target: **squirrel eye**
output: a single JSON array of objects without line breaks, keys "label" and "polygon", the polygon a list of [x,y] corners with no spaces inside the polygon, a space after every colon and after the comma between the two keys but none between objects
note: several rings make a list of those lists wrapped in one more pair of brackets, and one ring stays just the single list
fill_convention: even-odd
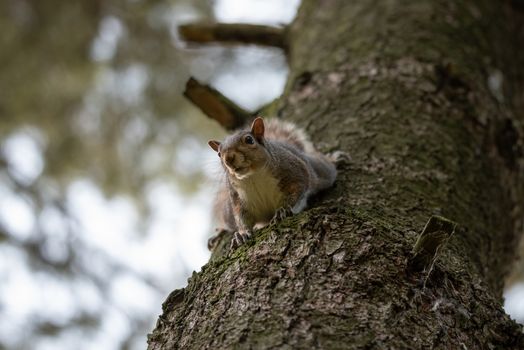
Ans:
[{"label": "squirrel eye", "polygon": [[220,152],[217,152],[218,154],[219,159],[221,157],[221,153]]},{"label": "squirrel eye", "polygon": [[254,140],[252,136],[248,135],[244,138],[246,139],[244,140],[246,144],[254,144]]}]

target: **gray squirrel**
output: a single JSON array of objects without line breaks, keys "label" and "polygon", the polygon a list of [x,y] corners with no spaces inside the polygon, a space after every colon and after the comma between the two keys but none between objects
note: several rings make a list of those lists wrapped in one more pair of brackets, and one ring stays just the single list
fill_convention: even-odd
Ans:
[{"label": "gray squirrel", "polygon": [[[214,212],[222,228],[219,234],[229,231],[234,233],[230,248],[235,248],[246,242],[251,237],[253,229],[258,229],[287,216],[301,212],[305,207],[310,196],[333,185],[337,174],[335,165],[331,159],[317,151],[302,129],[291,123],[273,119],[266,123],[260,116],[253,121],[251,128],[238,131],[228,137],[222,142],[212,140],[207,143],[219,156],[224,172],[215,202]],[[208,247],[212,250],[217,236],[209,240]]]}]

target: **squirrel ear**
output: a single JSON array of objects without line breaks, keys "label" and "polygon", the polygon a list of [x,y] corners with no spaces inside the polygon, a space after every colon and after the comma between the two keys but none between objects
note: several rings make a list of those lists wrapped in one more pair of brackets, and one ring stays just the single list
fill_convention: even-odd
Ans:
[{"label": "squirrel ear", "polygon": [[261,117],[257,117],[253,122],[251,128],[251,132],[255,137],[258,141],[261,141],[263,139],[264,135],[264,123],[262,118]]},{"label": "squirrel ear", "polygon": [[208,144],[214,151],[218,152],[220,144],[220,142],[219,141],[211,140],[209,142],[208,140]]}]

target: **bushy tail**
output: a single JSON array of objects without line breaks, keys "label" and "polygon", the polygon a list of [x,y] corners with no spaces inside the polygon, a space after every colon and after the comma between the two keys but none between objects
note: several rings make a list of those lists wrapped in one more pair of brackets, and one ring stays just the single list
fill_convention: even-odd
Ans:
[{"label": "bushy tail", "polygon": [[265,123],[265,128],[264,137],[269,140],[274,140],[290,144],[303,152],[311,154],[316,152],[312,143],[305,132],[299,127],[292,123],[273,118]]}]

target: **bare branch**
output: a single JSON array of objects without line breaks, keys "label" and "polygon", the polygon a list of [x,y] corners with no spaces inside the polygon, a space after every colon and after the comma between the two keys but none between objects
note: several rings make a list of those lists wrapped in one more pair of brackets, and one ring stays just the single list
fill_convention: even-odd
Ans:
[{"label": "bare branch", "polygon": [[233,102],[215,89],[207,85],[203,85],[195,79],[191,77],[186,84],[186,88],[184,94],[189,100],[199,108],[210,118],[215,120],[227,130],[232,130],[242,126],[252,119],[251,114],[247,111],[238,106]]},{"label": "bare branch", "polygon": [[206,43],[215,42],[241,44],[253,44],[257,45],[279,47],[286,51],[288,47],[287,40],[286,27],[281,28],[261,25],[243,24],[207,23],[193,23],[180,26],[179,31],[182,38],[187,41],[199,43]]}]

